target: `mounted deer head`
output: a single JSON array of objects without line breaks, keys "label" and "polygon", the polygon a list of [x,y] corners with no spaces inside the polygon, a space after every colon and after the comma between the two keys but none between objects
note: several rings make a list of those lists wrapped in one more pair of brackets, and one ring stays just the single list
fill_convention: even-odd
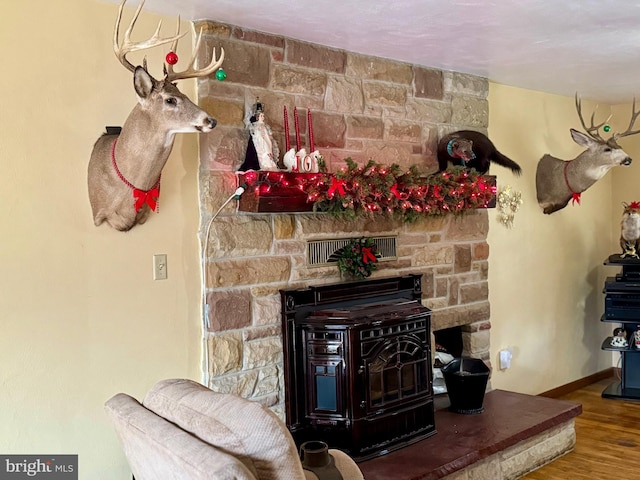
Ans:
[{"label": "mounted deer head", "polygon": [[632,160],[616,142],[619,138],[640,133],[640,130],[631,130],[640,112],[636,112],[635,97],[633,101],[631,120],[627,129],[624,133],[615,133],[608,139],[601,138],[598,130],[607,123],[610,117],[598,125],[594,124],[595,110],[591,116],[591,125],[587,127],[583,118],[581,110],[581,102],[577,94],[575,98],[577,112],[586,134],[570,128],[571,135],[575,142],[587,149],[574,159],[567,161],[555,158],[547,154],[542,157],[538,164],[536,174],[536,186],[538,203],[545,214],[551,214],[565,207],[569,201],[580,202],[580,194],[601,178],[612,168],[616,166],[631,164]]},{"label": "mounted deer head", "polygon": [[112,227],[121,231],[127,231],[135,225],[144,223],[151,210],[156,210],[160,187],[161,172],[172,150],[175,134],[181,132],[209,132],[215,127],[217,122],[180,92],[173,82],[183,79],[207,76],[217,70],[224,60],[224,49],[220,53],[220,57],[216,59],[214,50],[211,62],[206,67],[199,69],[194,68],[195,59],[201,44],[202,31],[198,34],[192,57],[188,67],[183,72],[175,72],[172,63],[164,67],[165,76],[163,80],[156,80],[147,72],[146,59],[143,66],[135,66],[125,58],[128,53],[171,43],[171,53],[176,51],[179,39],[186,34],[180,34],[180,18],[175,36],[160,38],[161,21],[154,34],[147,40],[135,43],[129,38],[145,1],[139,5],[126,32],[121,46],[119,39],[119,32],[125,0],[122,0],[115,24],[113,42],[114,52],[123,66],[133,73],[134,86],[139,102],[128,116],[119,134],[108,132],[99,138],[94,146],[88,168],[88,190],[95,226],[101,225],[105,221]]}]

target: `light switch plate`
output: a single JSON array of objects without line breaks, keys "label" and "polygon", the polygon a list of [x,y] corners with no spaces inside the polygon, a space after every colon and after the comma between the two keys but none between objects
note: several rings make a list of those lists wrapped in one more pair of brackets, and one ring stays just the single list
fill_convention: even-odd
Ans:
[{"label": "light switch plate", "polygon": [[153,280],[164,280],[168,278],[167,263],[167,254],[157,254],[153,256]]}]

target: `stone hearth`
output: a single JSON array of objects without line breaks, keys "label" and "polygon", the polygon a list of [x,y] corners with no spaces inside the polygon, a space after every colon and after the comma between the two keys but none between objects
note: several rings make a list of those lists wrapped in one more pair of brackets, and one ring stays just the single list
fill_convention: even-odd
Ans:
[{"label": "stone hearth", "polygon": [[497,390],[493,390],[485,396],[483,413],[475,415],[462,415],[450,412],[445,408],[436,411],[436,425],[438,433],[434,436],[383,456],[361,463],[360,467],[367,480],[513,480],[571,451],[575,444],[574,418],[582,412],[581,405],[570,402]]}]

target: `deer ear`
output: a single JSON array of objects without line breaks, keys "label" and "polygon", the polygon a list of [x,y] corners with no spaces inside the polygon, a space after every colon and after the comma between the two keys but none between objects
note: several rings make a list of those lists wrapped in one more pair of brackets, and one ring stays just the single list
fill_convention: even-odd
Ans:
[{"label": "deer ear", "polygon": [[574,141],[578,144],[586,148],[588,148],[593,142],[593,141],[590,137],[583,133],[574,129],[570,129],[571,135]]},{"label": "deer ear", "polygon": [[134,72],[134,87],[137,94],[140,99],[144,99],[147,98],[154,88],[155,80],[143,67],[137,66]]}]

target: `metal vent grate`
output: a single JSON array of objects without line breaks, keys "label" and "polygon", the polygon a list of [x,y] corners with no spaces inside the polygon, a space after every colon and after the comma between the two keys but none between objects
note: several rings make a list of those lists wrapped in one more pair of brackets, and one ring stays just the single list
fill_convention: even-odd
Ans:
[{"label": "metal vent grate", "polygon": [[[342,239],[336,239],[312,241],[307,241],[307,257],[308,265],[319,266],[332,265],[337,263],[340,250],[355,238],[344,238]],[[397,236],[385,236],[381,237],[371,237],[376,245],[379,255],[379,261],[392,260],[398,259],[396,250],[397,242]]]}]

